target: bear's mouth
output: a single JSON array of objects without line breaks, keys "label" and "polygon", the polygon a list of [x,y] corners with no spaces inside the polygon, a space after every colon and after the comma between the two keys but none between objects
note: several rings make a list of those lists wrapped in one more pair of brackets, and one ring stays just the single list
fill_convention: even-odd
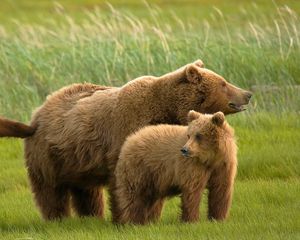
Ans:
[{"label": "bear's mouth", "polygon": [[242,111],[246,110],[246,109],[245,105],[238,105],[234,103],[229,103],[229,107],[235,110],[236,111]]}]

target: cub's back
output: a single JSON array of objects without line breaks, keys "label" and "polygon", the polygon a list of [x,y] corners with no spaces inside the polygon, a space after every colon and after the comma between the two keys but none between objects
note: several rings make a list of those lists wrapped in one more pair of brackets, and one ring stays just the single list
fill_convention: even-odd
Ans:
[{"label": "cub's back", "polygon": [[180,157],[180,150],[187,140],[186,133],[187,127],[183,126],[173,125],[163,125],[149,126],[145,127],[129,136],[124,143],[121,150],[119,163],[122,164],[127,162],[131,165],[139,164],[139,162],[144,161],[146,165],[152,162],[163,161],[167,159],[172,159],[178,155]]}]

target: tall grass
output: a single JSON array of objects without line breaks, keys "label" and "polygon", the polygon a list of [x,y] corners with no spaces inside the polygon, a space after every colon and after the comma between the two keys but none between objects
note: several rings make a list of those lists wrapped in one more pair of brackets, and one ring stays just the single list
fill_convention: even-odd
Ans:
[{"label": "tall grass", "polygon": [[[235,129],[239,148],[239,165],[231,216],[224,224],[212,223],[205,220],[207,206],[206,197],[201,208],[201,221],[197,224],[180,224],[178,220],[179,198],[168,202],[159,223],[143,227],[126,226],[121,228],[111,224],[108,208],[104,220],[93,218],[74,218],[52,223],[42,222],[32,199],[23,161],[21,140],[0,139],[0,239],[96,239],[196,239],[295,239],[299,238],[299,194],[300,158],[299,154],[300,130],[300,32],[299,3],[288,1],[294,8],[268,1],[259,1],[257,5],[245,0],[241,6],[240,1],[214,1],[215,7],[209,5],[211,1],[190,1],[182,6],[179,1],[172,1],[173,5],[171,10],[160,0],[154,0],[161,7],[145,2],[143,7],[135,8],[135,0],[125,1],[131,8],[119,10],[108,4],[105,8],[86,9],[80,16],[68,15],[68,10],[56,2],[51,8],[49,2],[28,0],[15,3],[26,9],[27,4],[34,4],[33,12],[39,11],[39,6],[46,6],[49,11],[41,10],[45,17],[40,25],[19,20],[9,24],[7,19],[0,28],[0,115],[27,121],[33,109],[41,104],[49,93],[65,85],[76,82],[90,82],[101,84],[119,86],[140,75],[161,75],[201,57],[207,67],[222,75],[229,81],[241,87],[251,89],[255,93],[247,112],[228,116],[228,120]],[[0,21],[11,12],[1,12]],[[71,3],[75,5],[86,1],[78,0]],[[5,7],[8,0],[4,0],[0,8]]]},{"label": "tall grass", "polygon": [[300,22],[298,14],[287,6],[271,6],[276,10],[276,14],[270,18],[267,13],[262,13],[258,16],[252,13],[258,11],[255,5],[249,10],[240,9],[240,14],[238,19],[226,14],[216,7],[212,8],[209,16],[205,19],[192,18],[184,20],[174,12],[166,21],[163,9],[145,4],[144,18],[140,18],[131,13],[120,12],[109,5],[109,12],[98,9],[91,11],[86,11],[83,20],[78,22],[63,11],[63,7],[56,2],[56,10],[63,21],[49,21],[47,27],[43,25],[32,25],[16,22],[15,31],[7,31],[4,25],[0,29],[0,113],[12,117],[28,120],[31,110],[43,102],[47,94],[67,84],[86,81],[100,84],[120,86],[129,80],[142,75],[162,75],[198,58],[203,59],[207,67],[214,70],[236,85],[256,91],[252,110],[263,110],[281,112],[299,112],[300,93],[298,88],[300,72]]}]

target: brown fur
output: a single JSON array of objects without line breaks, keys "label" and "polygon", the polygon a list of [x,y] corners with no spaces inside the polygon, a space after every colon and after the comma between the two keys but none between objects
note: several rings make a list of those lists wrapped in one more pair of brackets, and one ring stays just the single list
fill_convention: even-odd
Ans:
[{"label": "brown fur", "polygon": [[[181,194],[181,220],[185,222],[196,222],[199,218],[199,204],[202,193],[207,185],[209,190],[209,219],[222,220],[226,218],[230,207],[237,162],[236,157],[236,147],[233,130],[224,120],[223,112],[212,115],[203,115],[191,110],[189,117],[191,122],[188,127],[167,125],[149,126],[144,128],[128,137],[121,150],[120,156],[115,171],[115,189],[113,193],[116,200],[116,207],[113,213],[113,220],[118,223],[125,223],[144,224],[159,218],[162,208],[164,199],[175,194]],[[186,156],[180,153],[181,148],[186,150]]]},{"label": "brown fur", "polygon": [[7,119],[0,117],[0,137],[14,137],[25,138],[33,135],[36,129],[35,127],[29,126],[22,123]]},{"label": "brown fur", "polygon": [[[191,108],[201,112],[212,113],[218,111],[222,111],[226,114],[240,111],[240,109],[230,107],[229,102],[239,106],[249,103],[249,93],[226,82],[222,77],[211,71],[202,67],[204,63],[197,61],[160,77],[146,76],[138,78],[119,88],[102,87],[90,84],[75,84],[61,89],[49,96],[45,102],[33,115],[31,126],[37,126],[34,135],[25,139],[25,153],[26,163],[34,195],[45,219],[61,218],[68,215],[68,195],[78,199],[74,205],[79,215],[93,215],[102,216],[103,210],[102,187],[115,179],[112,178],[123,141],[129,134],[147,125],[163,123],[174,124],[186,124],[186,115]],[[113,210],[115,200],[111,198],[111,204]],[[80,199],[85,199],[80,205]],[[78,189],[74,193],[73,189]]]}]

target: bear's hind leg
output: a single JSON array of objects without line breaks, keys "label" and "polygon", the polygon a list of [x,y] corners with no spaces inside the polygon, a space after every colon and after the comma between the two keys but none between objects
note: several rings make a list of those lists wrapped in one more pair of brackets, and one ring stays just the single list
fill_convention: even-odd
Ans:
[{"label": "bear's hind leg", "polygon": [[130,223],[143,225],[147,223],[148,211],[147,207],[145,207],[145,203],[144,203],[141,201],[136,201],[132,203],[127,210],[128,215],[127,216],[127,222]]},{"label": "bear's hind leg", "polygon": [[115,223],[124,224],[128,223],[139,224],[146,224],[148,220],[149,210],[145,205],[147,204],[144,202],[135,198],[126,198],[123,194],[122,199],[117,197],[119,197],[120,196],[116,196],[118,200],[118,212],[113,212],[113,220]]},{"label": "bear's hind leg", "polygon": [[38,177],[30,172],[29,176],[31,183],[31,187],[37,204],[40,210],[42,215],[45,220],[58,220],[63,218],[69,216],[70,212],[69,201],[69,192],[66,186],[52,186],[43,182],[42,177]]},{"label": "bear's hind leg", "polygon": [[97,187],[88,189],[84,189],[76,187],[72,187],[71,189],[72,199],[72,203],[75,210],[79,216],[96,216],[102,218],[104,214],[104,206],[103,191],[103,187]]},{"label": "bear's hind leg", "polygon": [[148,220],[149,222],[151,221],[155,221],[159,219],[161,215],[161,213],[164,203],[164,199],[158,199],[158,201],[157,199],[151,207],[150,207],[148,216]]}]

